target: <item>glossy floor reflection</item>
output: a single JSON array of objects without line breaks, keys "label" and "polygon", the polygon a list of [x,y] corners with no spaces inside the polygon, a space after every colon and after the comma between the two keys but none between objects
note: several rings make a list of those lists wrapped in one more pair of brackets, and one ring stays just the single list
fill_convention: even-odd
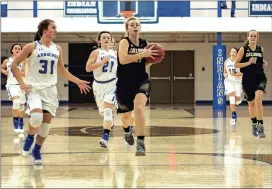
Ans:
[{"label": "glossy floor reflection", "polygon": [[[246,106],[238,107],[238,122],[236,127],[230,127],[229,122],[229,112],[214,112],[211,107],[197,107],[193,109],[164,110],[152,109],[146,109],[147,117],[146,140],[147,157],[135,157],[135,145],[131,147],[125,144],[119,116],[116,116],[116,126],[111,133],[108,149],[102,149],[98,143],[102,130],[101,123],[102,119],[96,110],[73,107],[61,107],[58,112],[57,117],[53,120],[50,134],[42,149],[44,162],[43,167],[32,167],[32,157],[24,158],[19,155],[24,135],[13,134],[12,121],[9,107],[5,105],[2,109],[2,117],[1,122],[2,128],[2,151],[1,158],[2,164],[1,187],[6,188],[87,188],[116,187],[121,188],[142,187],[237,187],[272,187],[272,111],[271,107],[265,107],[264,119],[266,138],[261,139],[254,137],[251,133],[251,125]],[[26,125],[29,118],[25,118]]]}]

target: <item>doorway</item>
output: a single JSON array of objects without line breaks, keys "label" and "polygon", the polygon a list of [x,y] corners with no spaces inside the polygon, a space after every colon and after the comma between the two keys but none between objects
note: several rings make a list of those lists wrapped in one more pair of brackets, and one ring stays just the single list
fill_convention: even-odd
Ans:
[{"label": "doorway", "polygon": [[164,60],[160,63],[156,65],[151,66],[150,71],[150,77],[152,85],[152,91],[150,99],[150,104],[152,105],[161,104],[165,104],[173,106],[177,106],[185,104],[193,105],[195,103],[194,86],[195,79],[194,76],[194,51],[166,51]]}]

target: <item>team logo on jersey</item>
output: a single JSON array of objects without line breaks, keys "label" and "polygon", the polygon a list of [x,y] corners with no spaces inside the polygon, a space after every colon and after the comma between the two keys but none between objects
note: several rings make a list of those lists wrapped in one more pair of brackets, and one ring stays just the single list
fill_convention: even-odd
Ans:
[{"label": "team logo on jersey", "polygon": [[262,57],[262,53],[256,52],[248,52],[247,54],[246,52],[246,57]]}]

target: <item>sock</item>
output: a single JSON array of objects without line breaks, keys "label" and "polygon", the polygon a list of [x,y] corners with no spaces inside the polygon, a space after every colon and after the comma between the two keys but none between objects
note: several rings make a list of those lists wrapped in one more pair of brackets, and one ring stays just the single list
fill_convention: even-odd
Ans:
[{"label": "sock", "polygon": [[137,139],[140,140],[144,140],[145,136],[137,136]]},{"label": "sock", "polygon": [[30,148],[34,140],[34,135],[29,135],[28,133],[28,137],[27,135],[23,149],[26,151],[28,151]]},{"label": "sock", "polygon": [[236,111],[233,111],[232,114],[232,119],[236,119],[237,117]]},{"label": "sock", "polygon": [[41,146],[35,143],[34,149],[32,150],[36,151],[40,151],[41,150]]},{"label": "sock", "polygon": [[109,134],[110,132],[110,130],[106,129],[104,129],[103,133],[105,134]]},{"label": "sock", "polygon": [[32,135],[28,134],[27,139],[34,139],[34,135],[36,134]]},{"label": "sock", "polygon": [[19,118],[17,117],[13,117],[13,121],[16,122],[20,121],[19,120]]},{"label": "sock", "polygon": [[263,120],[257,120],[258,124],[263,124]]},{"label": "sock", "polygon": [[19,117],[19,120],[22,124],[23,122],[23,117]]},{"label": "sock", "polygon": [[123,127],[123,128],[126,133],[130,132],[130,126],[129,126],[126,128]]},{"label": "sock", "polygon": [[257,123],[257,121],[256,116],[255,118],[251,118],[252,122],[253,123]]}]

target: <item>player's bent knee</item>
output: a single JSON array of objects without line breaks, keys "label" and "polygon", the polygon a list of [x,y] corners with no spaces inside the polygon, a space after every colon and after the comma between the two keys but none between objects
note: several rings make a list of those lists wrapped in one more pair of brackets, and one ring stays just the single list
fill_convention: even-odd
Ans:
[{"label": "player's bent knee", "polygon": [[51,124],[46,123],[42,123],[39,129],[39,135],[44,138],[45,138],[49,135],[50,125]]},{"label": "player's bent knee", "polygon": [[260,98],[255,98],[255,104],[259,105],[262,104],[262,99]]},{"label": "player's bent knee", "polygon": [[25,107],[22,103],[19,108],[19,111],[22,111],[20,112],[24,111]]},{"label": "player's bent knee", "polygon": [[229,99],[231,105],[234,105],[235,103],[235,97],[234,96],[230,96]]},{"label": "player's bent knee", "polygon": [[13,102],[13,107],[12,108],[16,110],[18,110],[20,106],[20,100],[18,99],[14,99]]},{"label": "player's bent knee", "polygon": [[30,117],[29,122],[31,126],[35,128],[39,127],[42,123],[43,119],[43,114],[39,112],[34,112],[30,114]]},{"label": "player's bent knee", "polygon": [[140,113],[144,112],[144,106],[140,105],[135,105],[134,109],[135,113]]},{"label": "player's bent knee", "polygon": [[104,111],[104,121],[112,121],[113,119],[113,112],[111,108],[105,108]]},{"label": "player's bent knee", "polygon": [[129,112],[125,113],[122,113],[121,115],[121,119],[125,120],[129,120],[131,117],[131,113]]}]

